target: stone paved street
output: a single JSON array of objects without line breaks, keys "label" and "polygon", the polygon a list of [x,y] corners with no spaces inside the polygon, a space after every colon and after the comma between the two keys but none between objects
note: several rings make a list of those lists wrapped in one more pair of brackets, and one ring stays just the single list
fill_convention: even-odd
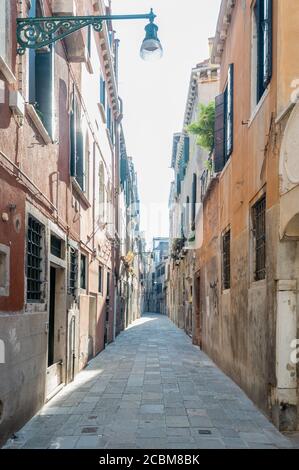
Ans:
[{"label": "stone paved street", "polygon": [[274,428],[237,386],[218,369],[197,347],[193,346],[189,338],[165,317],[156,315],[146,315],[123,333],[83,371],[79,374],[74,382],[68,386],[39,412],[18,434],[16,440],[8,442],[6,447],[17,448],[89,448],[184,448],[188,449],[223,448],[286,448],[294,445]]}]

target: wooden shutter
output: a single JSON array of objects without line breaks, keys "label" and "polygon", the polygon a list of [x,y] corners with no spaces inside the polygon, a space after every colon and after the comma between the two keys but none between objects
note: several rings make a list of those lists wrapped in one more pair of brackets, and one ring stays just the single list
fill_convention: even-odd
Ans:
[{"label": "wooden shutter", "polygon": [[265,91],[271,79],[272,75],[272,34],[273,36],[272,19],[273,15],[272,8],[272,0],[263,0],[263,26],[262,24],[263,32],[263,87]]},{"label": "wooden shutter", "polygon": [[106,85],[104,80],[102,76],[100,76],[100,101],[104,108],[105,110],[106,104]]},{"label": "wooden shutter", "polygon": [[81,108],[78,102],[76,105],[76,178],[78,183],[83,191],[85,190],[85,161],[84,149],[83,136],[81,118]]},{"label": "wooden shutter", "polygon": [[234,107],[234,64],[229,64],[228,75],[227,89],[226,98],[226,107],[225,105],[226,111],[226,161],[232,153],[233,149],[233,144],[234,132],[233,123],[234,117],[233,113]]},{"label": "wooden shutter", "polygon": [[190,140],[189,136],[185,136],[184,139],[184,161],[186,165],[189,161],[190,155]]},{"label": "wooden shutter", "polygon": [[127,176],[127,162],[125,158],[121,158],[120,163],[120,181],[122,185],[125,183]]},{"label": "wooden shutter", "polygon": [[77,108],[77,101],[75,95],[75,87],[73,86],[72,108],[72,111],[70,117],[70,173],[72,177],[76,177],[76,130]]},{"label": "wooden shutter", "polygon": [[224,121],[225,103],[225,98],[224,94],[218,95],[215,99],[215,139],[214,162],[214,168],[216,173],[221,172],[225,164],[225,158],[224,154],[225,146],[225,125]]},{"label": "wooden shutter", "polygon": [[36,101],[37,110],[40,114],[41,119],[50,136],[53,137],[54,127],[54,46],[51,45],[49,51],[40,50],[36,51],[35,58],[35,76],[36,84],[35,82]]},{"label": "wooden shutter", "polygon": [[195,228],[196,207],[197,199],[197,175],[195,174],[193,174],[192,189],[192,230],[196,229]]}]

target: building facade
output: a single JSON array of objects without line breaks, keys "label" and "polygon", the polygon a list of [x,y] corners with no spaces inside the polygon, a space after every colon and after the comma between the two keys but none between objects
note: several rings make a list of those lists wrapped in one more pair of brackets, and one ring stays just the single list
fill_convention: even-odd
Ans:
[{"label": "building facade", "polygon": [[144,309],[147,312],[166,314],[167,312],[167,292],[166,294],[167,263],[169,251],[169,242],[168,238],[162,237],[153,238],[152,249],[147,255],[145,264],[146,268],[145,281],[145,289],[144,298],[145,296]]},{"label": "building facade", "polygon": [[120,274],[119,197],[120,131],[121,109],[117,88],[117,55],[118,43],[115,39],[111,23],[104,24],[101,33],[87,27],[48,47],[28,51],[22,56],[16,54],[16,17],[93,15],[110,13],[103,0],[82,2],[30,0],[25,2],[0,0],[0,9],[0,215],[0,338],[4,353],[0,361],[0,441],[4,440],[19,428],[48,400],[65,384],[73,380],[75,375],[116,336],[118,288]]},{"label": "building facade", "polygon": [[193,340],[231,377],[238,383],[259,408],[263,410],[281,430],[298,430],[298,347],[299,213],[298,135],[299,123],[298,82],[298,49],[299,13],[297,0],[262,0],[250,1],[222,0],[211,61],[220,65],[220,94],[216,97],[215,142],[212,158],[213,166],[202,171],[200,195],[202,206],[198,228],[202,240],[196,250],[195,265],[196,276],[193,281]]},{"label": "building facade", "polygon": [[[194,322],[194,304],[193,300],[194,280],[198,269],[196,265],[196,249],[203,243],[203,228],[201,196],[201,177],[210,162],[209,152],[197,144],[197,136],[187,133],[187,127],[198,119],[199,105],[208,105],[214,101],[219,89],[219,66],[213,64],[209,58],[192,69],[190,80],[182,132],[174,134],[171,166],[174,171],[174,181],[171,186],[169,202],[170,224],[170,239],[169,276],[167,283],[167,298],[169,315],[173,322],[186,331],[190,337],[194,336],[194,330],[196,326]],[[209,44],[211,51],[212,40],[211,38]]]}]

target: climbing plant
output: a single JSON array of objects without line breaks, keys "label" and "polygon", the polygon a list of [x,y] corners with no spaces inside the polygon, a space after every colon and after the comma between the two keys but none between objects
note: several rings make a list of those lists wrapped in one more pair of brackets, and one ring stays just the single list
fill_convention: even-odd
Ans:
[{"label": "climbing plant", "polygon": [[206,150],[212,152],[214,145],[214,137],[215,115],[215,102],[213,101],[208,104],[209,105],[199,104],[198,119],[187,127],[187,131],[191,134],[197,135],[197,144]]}]

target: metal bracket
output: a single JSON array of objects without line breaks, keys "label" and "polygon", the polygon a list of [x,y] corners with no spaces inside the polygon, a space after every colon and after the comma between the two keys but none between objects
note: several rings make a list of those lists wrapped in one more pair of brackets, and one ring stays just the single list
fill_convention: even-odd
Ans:
[{"label": "metal bracket", "polygon": [[17,41],[19,46],[16,52],[20,55],[24,55],[26,49],[39,49],[54,43],[87,26],[92,26],[96,32],[102,31],[104,21],[122,20],[131,19],[149,19],[152,24],[156,16],[151,9],[150,14],[126,15],[85,16],[46,17],[28,18],[17,18]]}]

